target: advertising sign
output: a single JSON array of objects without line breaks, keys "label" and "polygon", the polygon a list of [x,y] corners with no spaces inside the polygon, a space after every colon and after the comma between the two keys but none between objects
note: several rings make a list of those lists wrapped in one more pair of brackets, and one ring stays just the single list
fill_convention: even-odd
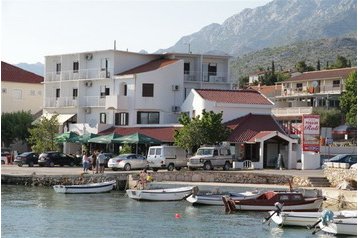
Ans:
[{"label": "advertising sign", "polygon": [[320,119],[319,115],[303,115],[302,118],[303,127],[302,134],[302,150],[305,151],[319,152],[320,150]]}]

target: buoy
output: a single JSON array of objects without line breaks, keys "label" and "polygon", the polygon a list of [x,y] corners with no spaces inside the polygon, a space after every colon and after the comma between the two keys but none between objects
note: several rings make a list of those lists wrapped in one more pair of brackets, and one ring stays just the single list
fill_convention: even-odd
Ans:
[{"label": "buoy", "polygon": [[178,213],[176,213],[175,216],[175,218],[181,218],[181,215]]}]

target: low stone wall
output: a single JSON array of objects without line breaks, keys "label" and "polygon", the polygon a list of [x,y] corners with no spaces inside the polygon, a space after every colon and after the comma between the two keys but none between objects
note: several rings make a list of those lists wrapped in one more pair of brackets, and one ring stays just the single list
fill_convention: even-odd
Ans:
[{"label": "low stone wall", "polygon": [[357,182],[357,171],[356,169],[352,169],[334,168],[325,168],[324,170],[324,174],[330,182],[332,186],[336,186],[342,182],[347,181],[353,181]]},{"label": "low stone wall", "polygon": [[162,181],[169,181],[192,182],[208,182],[229,183],[252,184],[274,184],[283,185],[288,184],[288,182],[293,176],[281,175],[261,174],[246,172],[234,173],[236,172],[226,172],[204,171],[187,171],[183,172],[179,171],[173,171],[171,172],[167,172],[151,173],[155,181],[161,182]]}]

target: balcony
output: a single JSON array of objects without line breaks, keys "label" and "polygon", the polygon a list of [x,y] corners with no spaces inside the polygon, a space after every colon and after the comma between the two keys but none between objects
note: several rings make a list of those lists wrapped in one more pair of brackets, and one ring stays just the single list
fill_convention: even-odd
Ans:
[{"label": "balcony", "polygon": [[122,96],[114,95],[112,96],[106,96],[105,101],[105,109],[116,110],[128,110],[129,104],[128,96]]},{"label": "balcony", "polygon": [[81,69],[83,70],[73,71],[74,70],[55,72],[47,72],[45,75],[45,82],[67,81],[69,80],[90,79],[101,79],[110,78],[112,74],[113,70],[111,69],[106,70],[96,69]]},{"label": "balcony", "polygon": [[305,114],[312,114],[313,108],[314,107],[286,107],[284,108],[273,108],[272,110],[272,114],[277,117],[286,117],[301,116]]},{"label": "balcony", "polygon": [[280,96],[303,96],[317,94],[315,95],[330,94],[341,94],[343,91],[343,85],[337,84],[332,84],[334,85],[329,85],[316,87],[312,87],[292,88],[283,88],[282,95]]},{"label": "balcony", "polygon": [[[227,73],[217,72],[216,75],[211,75],[207,72],[203,72],[202,75],[202,82],[209,83],[228,83],[228,75]],[[199,71],[190,71],[190,73],[188,74],[184,74],[184,82],[200,82],[200,78],[201,72]]]},{"label": "balcony", "polygon": [[57,108],[78,107],[104,107],[105,105],[105,99],[104,97],[96,96],[87,96],[80,99],[76,98],[77,99],[73,99],[73,97],[58,97],[60,98],[54,97],[46,97],[45,102],[45,108]]}]

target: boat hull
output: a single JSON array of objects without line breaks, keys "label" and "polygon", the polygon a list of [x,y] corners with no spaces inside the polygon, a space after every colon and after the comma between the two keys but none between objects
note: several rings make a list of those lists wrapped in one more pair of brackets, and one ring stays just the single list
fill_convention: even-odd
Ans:
[{"label": "boat hull", "polygon": [[325,232],[337,235],[348,235],[357,236],[357,218],[345,218],[343,219],[334,219],[333,222],[329,222],[327,225],[323,225],[323,223],[321,222],[319,223],[319,227]]},{"label": "boat hull", "polygon": [[160,189],[138,190],[130,189],[126,190],[127,195],[131,198],[137,200],[158,201],[176,201],[184,199],[192,193],[193,187],[181,187],[179,188]]},{"label": "boat hull", "polygon": [[[318,198],[311,201],[299,204],[285,204],[282,210],[285,211],[302,211],[311,212],[318,211],[323,202],[323,197],[322,199]],[[247,204],[243,203],[246,201],[239,201],[235,203],[235,206],[236,210],[255,211],[268,211],[275,210],[277,209],[274,204],[262,205],[256,204],[258,205],[252,204]]]},{"label": "boat hull", "polygon": [[101,183],[96,183],[81,185],[54,185],[53,187],[55,191],[55,192],[60,193],[72,194],[91,193],[100,193],[109,192],[114,189],[113,188],[116,182],[117,181],[110,181]]},{"label": "boat hull", "polygon": [[[201,195],[194,195],[194,194],[189,196],[186,200],[194,205],[207,205],[222,206],[224,205],[222,199],[223,194]],[[257,197],[262,193],[258,192],[246,192],[242,193],[233,193],[229,194],[229,196],[233,201],[238,200],[252,199]]]}]

